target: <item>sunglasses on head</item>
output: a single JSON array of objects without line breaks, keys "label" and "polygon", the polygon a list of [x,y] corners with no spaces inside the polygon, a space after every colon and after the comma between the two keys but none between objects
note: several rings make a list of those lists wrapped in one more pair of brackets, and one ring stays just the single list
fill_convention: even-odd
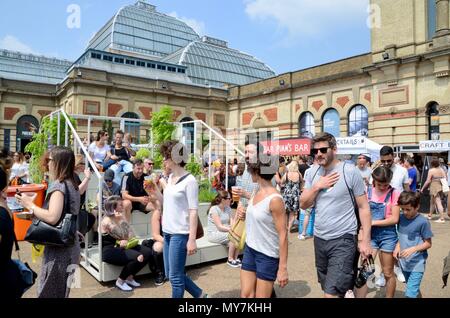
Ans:
[{"label": "sunglasses on head", "polygon": [[312,148],[311,150],[311,154],[313,155],[317,155],[319,151],[323,154],[325,154],[329,151],[327,150],[331,147],[323,147],[319,148]]}]

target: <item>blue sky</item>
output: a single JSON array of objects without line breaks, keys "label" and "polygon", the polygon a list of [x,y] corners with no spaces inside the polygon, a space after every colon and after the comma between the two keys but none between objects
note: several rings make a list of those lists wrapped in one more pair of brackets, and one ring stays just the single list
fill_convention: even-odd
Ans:
[{"label": "blue sky", "polygon": [[[267,64],[278,74],[297,70],[368,52],[370,51],[370,31],[366,23],[368,17],[367,8],[369,0],[174,0],[147,0],[151,4],[156,5],[159,12],[172,15],[184,20],[198,31],[202,35],[208,35],[228,41],[230,47],[234,48],[253,55]],[[74,61],[82,54],[89,40],[122,6],[134,3],[136,0],[0,0],[0,48],[16,50],[67,59]],[[67,28],[67,21],[70,14],[66,11],[71,4],[80,6],[81,20],[80,28]]]}]

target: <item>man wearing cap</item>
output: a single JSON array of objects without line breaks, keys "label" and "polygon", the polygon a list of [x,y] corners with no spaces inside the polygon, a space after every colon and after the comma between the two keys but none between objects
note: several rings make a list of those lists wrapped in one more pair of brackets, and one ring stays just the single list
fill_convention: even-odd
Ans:
[{"label": "man wearing cap", "polygon": [[[110,169],[106,170],[108,171],[105,171],[103,179],[104,179],[102,190],[102,211],[103,209],[103,204],[107,198],[113,195],[120,195],[120,185],[114,182],[114,171]],[[97,200],[99,200],[99,196],[98,195]]]},{"label": "man wearing cap", "polygon": [[357,165],[358,171],[359,171],[363,179],[366,186],[368,186],[370,181],[372,171],[371,170],[368,166],[368,157],[363,154],[361,154],[358,156]]}]

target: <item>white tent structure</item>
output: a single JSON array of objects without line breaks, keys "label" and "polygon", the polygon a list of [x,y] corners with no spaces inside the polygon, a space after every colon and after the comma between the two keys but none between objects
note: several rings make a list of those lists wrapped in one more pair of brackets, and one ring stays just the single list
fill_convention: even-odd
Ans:
[{"label": "white tent structure", "polygon": [[363,154],[367,155],[371,158],[372,162],[379,159],[379,154],[381,147],[383,146],[365,137],[357,136],[359,137],[350,137],[336,138],[338,154],[343,154],[341,155],[347,154],[354,155]]}]

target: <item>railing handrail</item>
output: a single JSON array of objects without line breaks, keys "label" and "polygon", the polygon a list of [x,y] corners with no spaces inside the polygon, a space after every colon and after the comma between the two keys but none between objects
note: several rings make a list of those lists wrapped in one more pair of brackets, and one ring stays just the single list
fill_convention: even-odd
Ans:
[{"label": "railing handrail", "polygon": [[181,125],[193,123],[200,123],[206,127],[220,139],[226,143],[230,146],[237,152],[242,156],[245,156],[245,154],[238,148],[219,134],[212,128],[207,124],[201,120],[196,120],[192,121],[180,122],[173,123],[171,124]]}]

